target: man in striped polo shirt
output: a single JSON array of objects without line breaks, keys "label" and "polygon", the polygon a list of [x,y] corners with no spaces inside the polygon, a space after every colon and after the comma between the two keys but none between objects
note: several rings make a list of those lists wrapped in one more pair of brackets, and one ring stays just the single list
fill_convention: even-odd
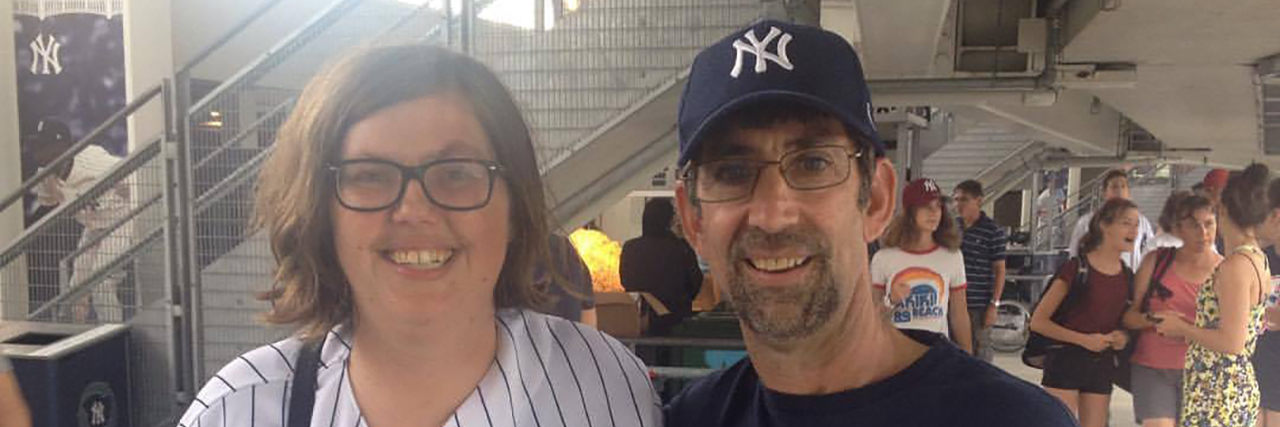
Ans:
[{"label": "man in striped polo shirt", "polygon": [[1006,232],[981,210],[984,194],[981,183],[974,180],[966,180],[956,186],[953,196],[960,218],[963,235],[961,247],[968,281],[967,304],[970,316],[974,354],[978,358],[990,362],[993,357],[988,331],[996,318],[998,301],[1003,291],[1006,273],[1005,253],[1007,238]]}]

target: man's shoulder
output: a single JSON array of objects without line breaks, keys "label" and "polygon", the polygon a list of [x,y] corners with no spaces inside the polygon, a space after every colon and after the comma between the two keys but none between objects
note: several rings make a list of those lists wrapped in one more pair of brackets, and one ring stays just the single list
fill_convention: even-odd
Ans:
[{"label": "man's shoulder", "polygon": [[759,388],[760,384],[749,358],[744,358],[728,368],[714,372],[691,383],[664,407],[664,415],[667,427],[714,425],[714,416],[723,413],[722,409],[735,405],[736,401],[751,398]]}]

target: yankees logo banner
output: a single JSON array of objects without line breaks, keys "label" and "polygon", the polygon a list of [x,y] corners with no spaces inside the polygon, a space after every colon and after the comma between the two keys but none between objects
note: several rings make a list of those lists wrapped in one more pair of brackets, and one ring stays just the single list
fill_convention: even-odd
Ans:
[{"label": "yankees logo banner", "polygon": [[[120,0],[83,0],[72,2],[49,0],[14,0],[14,21],[20,130],[22,135],[31,134],[41,119],[54,118],[67,126],[73,139],[79,139],[126,105],[123,18]],[[116,156],[123,156],[127,148],[126,126],[122,123],[108,130],[106,137],[94,142]],[[34,166],[23,164],[24,169]]]}]

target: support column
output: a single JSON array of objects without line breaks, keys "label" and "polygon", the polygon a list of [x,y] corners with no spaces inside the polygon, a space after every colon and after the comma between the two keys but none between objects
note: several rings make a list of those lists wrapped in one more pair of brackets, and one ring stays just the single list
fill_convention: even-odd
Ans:
[{"label": "support column", "polygon": [[[171,2],[164,0],[126,0],[123,5],[124,24],[126,99],[131,101],[147,90],[161,83],[162,79],[172,76],[174,72]],[[155,100],[129,118],[129,149],[131,153],[138,145],[146,143],[164,131],[165,113],[163,103]]]},{"label": "support column", "polygon": [[[16,69],[16,57],[14,36],[13,1],[0,1],[0,194],[6,194],[18,188],[21,183],[20,136],[17,102]],[[26,262],[17,259],[8,269],[18,273],[0,276],[0,319],[9,320],[19,319],[27,313],[29,300],[26,282]],[[5,247],[23,231],[23,203],[19,202],[0,213],[0,248]]]}]

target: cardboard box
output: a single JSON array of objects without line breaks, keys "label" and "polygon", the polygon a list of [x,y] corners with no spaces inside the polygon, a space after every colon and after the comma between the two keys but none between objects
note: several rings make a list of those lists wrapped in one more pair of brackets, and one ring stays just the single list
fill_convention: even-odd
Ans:
[{"label": "cardboard box", "polygon": [[595,305],[597,313],[597,325],[600,330],[616,338],[635,338],[643,336],[647,329],[651,316],[658,316],[670,313],[663,303],[654,296],[646,292],[606,292],[595,294]]}]

